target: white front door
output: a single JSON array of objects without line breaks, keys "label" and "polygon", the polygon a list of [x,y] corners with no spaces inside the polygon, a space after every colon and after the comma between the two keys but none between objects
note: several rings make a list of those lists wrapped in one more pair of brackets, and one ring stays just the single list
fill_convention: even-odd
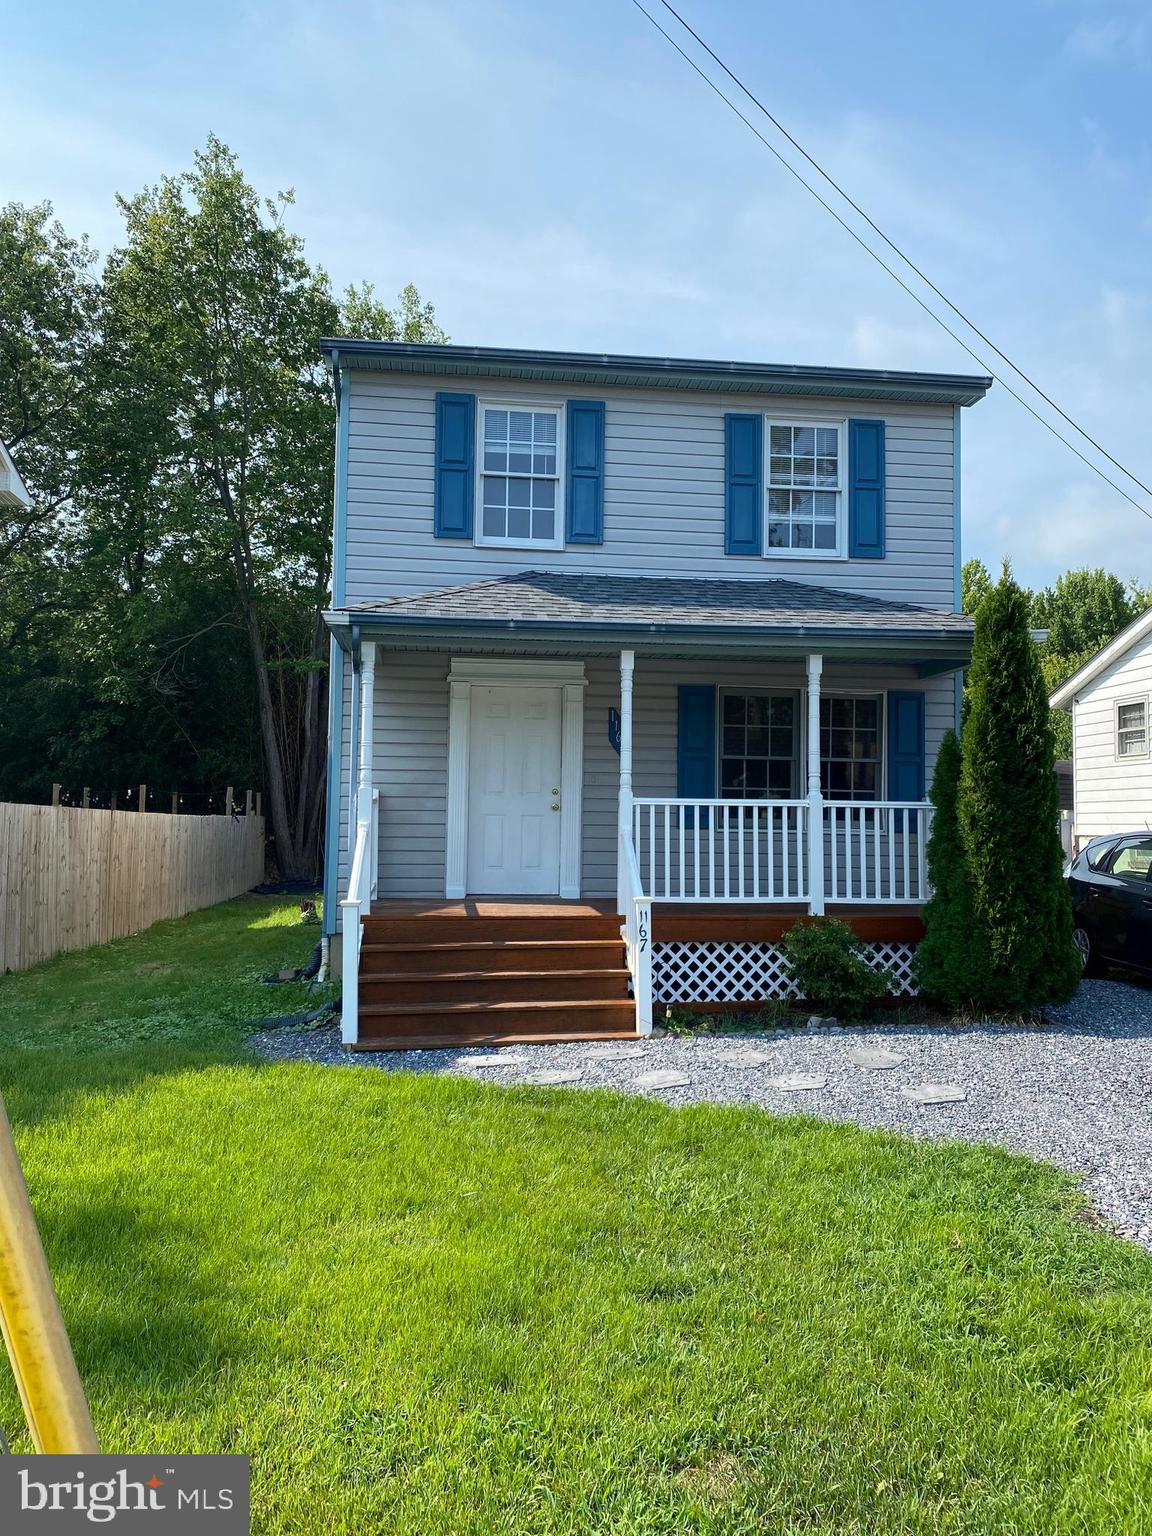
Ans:
[{"label": "white front door", "polygon": [[472,687],[468,786],[467,890],[470,894],[557,895],[560,887],[561,781],[561,688],[515,685],[481,686]]}]

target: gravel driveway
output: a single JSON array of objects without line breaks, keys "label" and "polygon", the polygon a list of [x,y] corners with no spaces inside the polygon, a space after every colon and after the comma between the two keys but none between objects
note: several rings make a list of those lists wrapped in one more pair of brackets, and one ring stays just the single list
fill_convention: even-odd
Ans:
[{"label": "gravel driveway", "polygon": [[[534,1082],[648,1093],[673,1106],[702,1101],[758,1104],[777,1114],[802,1113],[910,1134],[990,1142],[1028,1153],[1081,1175],[1095,1208],[1118,1230],[1152,1250],[1152,990],[1111,980],[1089,980],[1073,1002],[1053,1011],[1053,1023],[1040,1027],[978,1025],[955,1028],[898,1024],[853,1028],[783,1029],[760,1035],[653,1039],[640,1044],[620,1042],[359,1054],[342,1053],[336,1031],[277,1031],[253,1036],[252,1046],[268,1059],[309,1061],[373,1070],[457,1073],[507,1084]],[[965,1096],[950,1103],[921,1103],[908,1095],[927,1085],[953,1089]]]}]

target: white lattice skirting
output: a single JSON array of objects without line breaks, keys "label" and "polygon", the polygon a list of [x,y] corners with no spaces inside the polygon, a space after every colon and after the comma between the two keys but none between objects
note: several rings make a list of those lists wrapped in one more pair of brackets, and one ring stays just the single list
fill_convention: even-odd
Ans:
[{"label": "white lattice skirting", "polygon": [[[751,1002],[796,996],[796,988],[788,974],[783,949],[768,943],[734,943],[691,941],[654,943],[652,954],[653,1002],[690,1004]],[[911,963],[915,944],[879,942],[867,944],[869,964],[888,973],[897,996],[914,995],[916,991],[912,976]]]}]

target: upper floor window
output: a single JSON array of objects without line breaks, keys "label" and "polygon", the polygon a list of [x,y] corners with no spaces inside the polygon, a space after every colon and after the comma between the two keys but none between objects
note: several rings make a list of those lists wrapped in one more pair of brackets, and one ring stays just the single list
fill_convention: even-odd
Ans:
[{"label": "upper floor window", "polygon": [[1147,700],[1119,702],[1116,707],[1116,757],[1135,757],[1148,755]]},{"label": "upper floor window", "polygon": [[842,509],[842,436],[839,424],[768,422],[769,447],[767,485],[767,529],[766,552],[772,554],[793,553],[798,555],[831,557],[843,554]]},{"label": "upper floor window", "polygon": [[485,544],[560,547],[562,540],[560,481],[563,446],[560,408],[524,408],[480,403],[480,448],[481,512],[478,542]]}]

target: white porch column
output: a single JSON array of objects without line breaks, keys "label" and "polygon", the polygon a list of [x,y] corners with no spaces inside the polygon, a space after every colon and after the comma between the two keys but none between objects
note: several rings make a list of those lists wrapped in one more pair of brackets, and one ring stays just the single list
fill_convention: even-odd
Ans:
[{"label": "white porch column", "polygon": [[376,641],[365,641],[362,646],[359,753],[357,784],[357,824],[368,824],[372,819],[373,760],[374,754],[374,700]]},{"label": "white porch column", "polygon": [[[355,887],[350,878],[347,896],[341,901],[342,947],[342,982],[341,1035],[344,1046],[353,1046],[358,1038],[359,989],[359,957],[365,908],[370,907],[375,865],[375,850],[368,844],[366,865],[361,868]],[[373,808],[373,735],[376,644],[368,640],[361,647],[358,762],[356,770],[355,827],[350,828],[350,856],[355,866],[357,848],[365,839],[374,837],[377,831]]]},{"label": "white porch column", "polygon": [[[619,834],[631,840],[633,813],[633,682],[635,655],[633,650],[622,650],[620,654],[620,754],[618,820]],[[623,869],[618,858],[618,878],[617,887],[618,909],[623,915],[629,895]]]},{"label": "white porch column", "polygon": [[808,837],[809,910],[811,914],[820,915],[825,911],[823,799],[820,784],[820,716],[822,655],[810,654],[807,658],[807,699],[808,705],[807,742]]},{"label": "white porch column", "polygon": [[472,692],[472,681],[451,677],[449,683],[448,794],[447,793],[445,895],[448,900],[462,900],[466,892],[466,867],[470,720]]}]

